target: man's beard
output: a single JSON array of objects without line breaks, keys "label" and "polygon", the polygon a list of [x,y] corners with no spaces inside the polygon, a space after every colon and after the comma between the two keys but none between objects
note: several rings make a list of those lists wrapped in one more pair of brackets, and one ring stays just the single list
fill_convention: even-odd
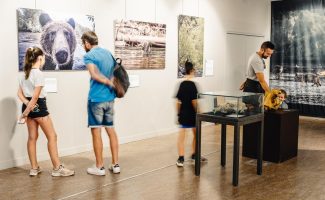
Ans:
[{"label": "man's beard", "polygon": [[268,57],[263,54],[262,57],[263,59],[267,59]]}]

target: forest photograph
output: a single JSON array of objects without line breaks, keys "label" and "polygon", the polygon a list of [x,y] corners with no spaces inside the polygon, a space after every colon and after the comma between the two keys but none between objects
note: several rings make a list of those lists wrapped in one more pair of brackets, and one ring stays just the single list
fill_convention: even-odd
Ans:
[{"label": "forest photograph", "polygon": [[203,71],[203,61],[204,39],[204,18],[184,15],[179,15],[178,20],[178,74],[178,78],[182,78],[185,74],[185,70],[184,66],[186,61],[189,61],[193,63],[195,71],[195,77],[202,77]]}]

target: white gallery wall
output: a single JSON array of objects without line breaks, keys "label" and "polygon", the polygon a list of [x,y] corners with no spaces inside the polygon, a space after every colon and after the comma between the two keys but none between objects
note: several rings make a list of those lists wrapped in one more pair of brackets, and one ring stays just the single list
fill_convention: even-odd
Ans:
[{"label": "white gallery wall", "polygon": [[[98,33],[100,45],[114,52],[113,39],[113,20],[124,18],[134,20],[162,23],[167,24],[166,45],[166,65],[164,70],[133,70],[128,73],[140,76],[140,87],[130,88],[125,98],[116,100],[115,126],[120,139],[120,143],[123,143],[170,133],[177,131],[176,120],[175,101],[174,97],[177,83],[181,80],[177,79],[178,15],[180,14],[204,17],[205,21],[204,38],[204,58],[214,60],[214,76],[197,78],[201,91],[210,91],[223,90],[224,86],[232,80],[225,79],[224,73],[227,68],[226,63],[226,33],[230,31],[234,32],[264,35],[268,40],[270,32],[270,3],[266,0],[129,0],[55,0],[2,0],[0,10],[1,37],[0,61],[0,169],[16,166],[28,163],[26,144],[28,136],[26,125],[15,125],[21,106],[16,95],[18,86],[18,77],[22,75],[18,70],[18,56],[16,8],[35,8],[53,12],[83,15],[87,14],[95,16],[96,33]],[[87,127],[87,112],[86,107],[89,84],[89,75],[87,71],[76,71],[62,72],[44,72],[46,78],[56,78],[58,83],[58,92],[48,94],[48,105],[58,136],[58,144],[60,155],[70,155],[92,149],[90,131]],[[40,161],[48,158],[46,139],[41,132],[38,144],[38,155]]]}]

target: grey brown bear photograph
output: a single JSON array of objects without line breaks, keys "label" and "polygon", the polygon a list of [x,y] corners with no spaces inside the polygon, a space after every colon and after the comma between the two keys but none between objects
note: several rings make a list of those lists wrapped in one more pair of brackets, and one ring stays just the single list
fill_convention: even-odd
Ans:
[{"label": "grey brown bear photograph", "polygon": [[40,48],[45,52],[46,61],[43,70],[85,70],[86,68],[83,62],[83,55],[86,53],[82,46],[81,35],[86,31],[95,31],[95,24],[94,17],[87,15],[71,16],[63,14],[51,13],[42,10],[34,9],[19,8],[17,11],[18,39],[19,63],[19,71],[23,71],[23,62],[25,54],[27,48],[35,46]]}]

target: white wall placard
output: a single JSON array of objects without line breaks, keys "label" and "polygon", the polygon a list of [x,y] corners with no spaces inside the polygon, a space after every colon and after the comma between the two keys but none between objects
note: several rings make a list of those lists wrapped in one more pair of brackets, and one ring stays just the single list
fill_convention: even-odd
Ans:
[{"label": "white wall placard", "polygon": [[139,87],[140,85],[140,79],[139,75],[129,75],[130,86],[128,87],[132,88],[135,87]]},{"label": "white wall placard", "polygon": [[214,75],[213,60],[209,60],[207,59],[205,63],[205,76],[212,76]]},{"label": "white wall placard", "polygon": [[47,93],[57,93],[57,79],[55,78],[45,78],[45,86],[44,88]]}]

